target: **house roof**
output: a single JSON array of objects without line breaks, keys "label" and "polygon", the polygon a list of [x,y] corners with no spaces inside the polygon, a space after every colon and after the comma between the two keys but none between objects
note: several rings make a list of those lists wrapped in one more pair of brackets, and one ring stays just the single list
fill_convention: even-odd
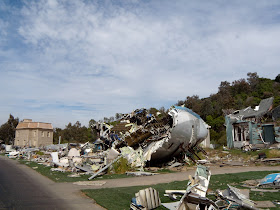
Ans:
[{"label": "house roof", "polygon": [[248,107],[244,109],[235,111],[232,115],[232,116],[244,119],[249,118],[256,117],[254,118],[259,118],[266,114],[268,112],[272,109],[272,106],[274,98],[273,97],[269,97],[271,98],[264,99],[261,101],[259,105],[257,110],[255,110],[250,107]]},{"label": "house roof", "polygon": [[53,130],[53,127],[51,123],[35,122],[19,122],[18,127],[17,125],[16,129],[48,129]]},{"label": "house roof", "polygon": [[280,105],[278,106],[274,109],[272,111],[272,116],[274,120],[279,119],[280,117]]}]

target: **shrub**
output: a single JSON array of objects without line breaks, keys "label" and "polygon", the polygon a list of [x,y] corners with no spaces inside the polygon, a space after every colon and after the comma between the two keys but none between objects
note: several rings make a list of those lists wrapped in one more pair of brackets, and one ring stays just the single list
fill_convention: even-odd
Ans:
[{"label": "shrub", "polygon": [[129,171],[133,169],[131,166],[131,165],[126,158],[122,157],[119,160],[112,165],[112,169],[111,172],[114,173],[119,174],[123,174],[127,171]]}]

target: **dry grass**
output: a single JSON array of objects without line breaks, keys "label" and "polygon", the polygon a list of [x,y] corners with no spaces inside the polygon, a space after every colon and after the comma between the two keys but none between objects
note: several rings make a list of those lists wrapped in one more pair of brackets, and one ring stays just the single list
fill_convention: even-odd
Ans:
[{"label": "dry grass", "polygon": [[280,158],[280,150],[272,149],[273,150],[269,150],[267,156],[269,158]]}]

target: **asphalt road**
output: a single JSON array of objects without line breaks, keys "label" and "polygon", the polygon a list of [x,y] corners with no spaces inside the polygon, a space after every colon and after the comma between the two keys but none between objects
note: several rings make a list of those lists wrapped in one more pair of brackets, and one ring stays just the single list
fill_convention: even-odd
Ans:
[{"label": "asphalt road", "polygon": [[20,167],[16,164],[11,164],[11,160],[4,158],[0,158],[0,209],[69,209],[66,204],[63,200],[59,199],[46,189],[42,187],[42,185],[35,180],[27,173]]}]

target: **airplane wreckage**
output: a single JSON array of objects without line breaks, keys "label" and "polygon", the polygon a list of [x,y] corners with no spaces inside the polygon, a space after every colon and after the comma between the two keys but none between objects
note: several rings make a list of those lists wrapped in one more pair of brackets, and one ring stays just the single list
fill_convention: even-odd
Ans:
[{"label": "airplane wreckage", "polygon": [[201,151],[206,154],[204,150],[198,145],[208,136],[207,124],[203,121],[199,115],[185,107],[175,106],[170,108],[167,115],[162,117],[159,112],[155,115],[149,114],[146,109],[138,109],[129,114],[124,115],[117,125],[113,126],[103,123],[97,123],[92,127],[97,133],[99,137],[98,141],[103,143],[104,149],[111,148],[122,151],[122,148],[127,147],[132,148],[140,154],[142,160],[151,162],[149,163],[160,163],[174,157],[189,158],[195,162],[195,156],[199,159],[196,153]]}]

